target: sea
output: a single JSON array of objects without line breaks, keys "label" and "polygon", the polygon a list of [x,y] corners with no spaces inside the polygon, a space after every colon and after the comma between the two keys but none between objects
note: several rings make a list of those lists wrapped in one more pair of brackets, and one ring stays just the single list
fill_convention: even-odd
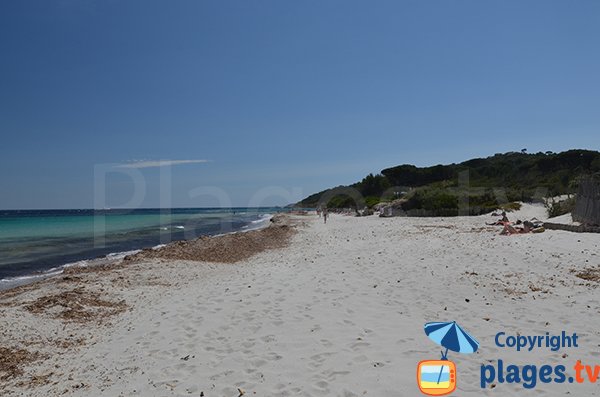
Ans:
[{"label": "sea", "polygon": [[194,239],[206,235],[215,235],[246,231],[266,226],[273,214],[285,210],[279,207],[271,208],[184,208],[162,209],[107,209],[97,210],[85,209],[63,210],[0,210],[0,290],[5,289],[59,273],[67,266],[85,266],[99,258],[118,259],[144,248],[156,247],[173,241]]}]

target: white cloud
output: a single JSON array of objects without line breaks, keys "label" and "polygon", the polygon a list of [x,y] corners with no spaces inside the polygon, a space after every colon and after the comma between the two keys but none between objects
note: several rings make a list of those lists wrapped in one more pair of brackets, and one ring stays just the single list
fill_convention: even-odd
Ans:
[{"label": "white cloud", "polygon": [[156,167],[170,166],[184,164],[206,163],[210,160],[198,159],[190,159],[188,160],[167,160],[145,161],[135,161],[123,164],[120,164],[115,167],[120,168],[137,168],[135,169]]}]

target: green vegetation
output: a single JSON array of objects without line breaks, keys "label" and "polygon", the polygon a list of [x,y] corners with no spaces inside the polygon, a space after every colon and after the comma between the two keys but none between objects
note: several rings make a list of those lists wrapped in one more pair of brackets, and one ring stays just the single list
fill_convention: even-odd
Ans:
[{"label": "green vegetation", "polygon": [[555,217],[566,214],[572,212],[575,206],[576,201],[574,197],[569,198],[561,201],[550,200],[545,203],[549,218]]},{"label": "green vegetation", "polygon": [[521,209],[522,205],[520,202],[509,202],[511,203],[500,204],[499,208],[507,212],[517,211]]},{"label": "green vegetation", "polygon": [[298,205],[306,207],[314,207],[320,204],[333,208],[372,206],[381,201],[389,201],[401,197],[405,199],[401,207],[411,215],[422,215],[439,216],[477,214],[485,213],[500,207],[507,210],[518,208],[518,201],[541,201],[545,197],[575,193],[581,176],[600,172],[600,152],[585,150],[571,150],[562,153],[544,152],[529,154],[524,151],[499,154],[485,158],[472,159],[458,164],[440,165],[429,167],[418,167],[406,164],[382,170],[378,175],[369,174],[361,181],[349,186],[340,186],[314,194],[301,201]]}]

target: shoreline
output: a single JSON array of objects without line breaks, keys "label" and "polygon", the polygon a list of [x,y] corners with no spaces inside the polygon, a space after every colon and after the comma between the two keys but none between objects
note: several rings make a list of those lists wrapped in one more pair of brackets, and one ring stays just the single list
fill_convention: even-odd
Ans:
[{"label": "shoreline", "polygon": [[[185,261],[199,267],[232,264],[266,251],[286,247],[301,221],[284,214],[277,214],[268,218],[268,222],[254,228],[219,235],[199,237],[193,240],[177,241],[113,258],[97,261],[91,265],[64,267],[60,273],[0,291],[0,311],[7,321],[6,310],[14,309],[13,314],[20,318],[26,313],[30,316],[42,316],[34,320],[45,322],[49,320],[61,324],[63,329],[70,329],[68,336],[56,339],[44,335],[44,327],[39,325],[29,329],[33,334],[28,337],[18,334],[14,334],[15,341],[6,340],[6,336],[19,330],[12,328],[5,328],[9,323],[0,323],[0,389],[11,395],[10,386],[27,389],[47,383],[47,375],[27,376],[28,365],[38,365],[58,351],[72,352],[89,344],[89,326],[110,329],[116,316],[132,309],[131,303],[126,299],[117,299],[115,291],[107,293],[106,288],[117,286],[123,293],[138,276],[143,273],[146,280],[141,284],[162,288],[171,286],[170,280],[160,280],[151,274],[157,269],[151,269],[165,262],[159,257],[150,257],[148,253],[154,253],[178,255],[182,246],[198,246],[209,245],[209,250],[244,252],[240,259],[229,255],[221,257],[201,258]],[[50,342],[50,353],[40,346],[41,339]],[[251,249],[239,244],[245,242],[254,244]],[[104,286],[94,292],[89,290],[100,285]],[[61,333],[56,326],[53,334]],[[37,346],[38,350],[32,350],[30,346]]]},{"label": "shoreline", "polygon": [[202,236],[193,240],[182,240],[170,243],[166,245],[141,250],[123,258],[123,262],[137,262],[155,259],[174,260],[185,260],[202,262],[225,263],[235,263],[250,257],[265,250],[283,247],[292,233],[290,218],[285,215],[279,214],[269,218],[269,223],[261,227],[212,236]]},{"label": "shoreline", "polygon": [[267,215],[255,221],[252,221],[238,230],[220,234],[200,236],[190,240],[174,240],[166,244],[161,244],[125,251],[112,252],[102,256],[93,258],[86,259],[85,257],[79,260],[58,265],[46,270],[18,276],[0,279],[0,294],[4,291],[10,290],[17,287],[46,280],[46,279],[58,276],[64,273],[66,269],[73,267],[86,267],[103,266],[116,263],[122,260],[126,257],[137,253],[141,251],[158,249],[168,245],[182,241],[192,241],[206,236],[215,237],[238,233],[242,233],[261,229],[269,226],[271,219],[278,214],[264,214]]},{"label": "shoreline", "polygon": [[[447,218],[402,218],[348,217],[332,214],[326,225],[315,215],[289,217],[294,233],[285,237],[288,242],[232,262],[200,262],[188,260],[191,247],[174,247],[169,255],[134,257],[119,266],[67,274],[46,285],[1,297],[0,356],[7,351],[23,360],[15,368],[24,372],[0,381],[0,390],[7,394],[89,396],[120,395],[144,396],[217,395],[239,395],[238,387],[248,395],[283,395],[302,394],[308,396],[417,395],[414,373],[418,361],[439,358],[439,351],[422,332],[424,322],[456,320],[481,342],[481,348],[474,356],[453,355],[460,372],[459,387],[461,395],[478,396],[493,392],[479,388],[479,365],[498,358],[513,362],[573,364],[575,358],[593,364],[600,335],[594,324],[598,311],[596,295],[600,280],[595,236],[558,231],[514,236],[499,236],[500,228],[485,225],[490,216]],[[541,334],[563,330],[579,334],[581,349],[566,352],[566,357],[544,349],[527,355],[494,347],[493,338],[500,329],[510,334]],[[539,395],[594,394],[594,384],[558,385],[536,389]],[[518,394],[522,385],[496,385],[505,394]],[[245,245],[237,238],[213,238],[244,249]],[[538,208],[527,208],[513,217],[529,218]],[[245,243],[254,244],[262,239],[248,235]]]},{"label": "shoreline", "polygon": [[[36,273],[29,275],[15,278],[16,284],[7,285],[3,285],[2,282],[10,283],[14,279],[4,279],[0,280],[0,300],[6,295],[12,295],[12,290],[26,289],[39,283],[51,282],[56,279],[60,278],[60,276],[85,272],[93,272],[96,270],[105,270],[115,266],[119,266],[125,261],[137,261],[151,258],[145,256],[150,252],[158,251],[165,252],[169,252],[172,248],[191,243],[207,241],[241,233],[248,233],[260,231],[270,227],[274,224],[283,222],[287,226],[288,222],[284,220],[287,214],[275,214],[265,218],[253,228],[243,229],[222,234],[201,236],[191,240],[178,240],[163,244],[131,251],[127,251],[112,253],[102,257],[69,263],[50,269],[46,272]],[[229,241],[224,244],[231,244]]]}]

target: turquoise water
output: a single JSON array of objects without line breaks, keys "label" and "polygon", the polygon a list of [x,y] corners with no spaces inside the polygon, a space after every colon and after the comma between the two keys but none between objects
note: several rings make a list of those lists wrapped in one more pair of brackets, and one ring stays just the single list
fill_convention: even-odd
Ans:
[{"label": "turquoise water", "polygon": [[167,243],[171,241],[195,238],[202,235],[212,235],[244,230],[258,226],[269,220],[269,215],[281,210],[277,208],[240,208],[220,209],[190,208],[188,209],[167,209],[105,210],[100,211],[88,210],[42,210],[0,211],[0,280],[12,279],[46,271],[68,263],[100,257],[108,254],[134,250]]}]

